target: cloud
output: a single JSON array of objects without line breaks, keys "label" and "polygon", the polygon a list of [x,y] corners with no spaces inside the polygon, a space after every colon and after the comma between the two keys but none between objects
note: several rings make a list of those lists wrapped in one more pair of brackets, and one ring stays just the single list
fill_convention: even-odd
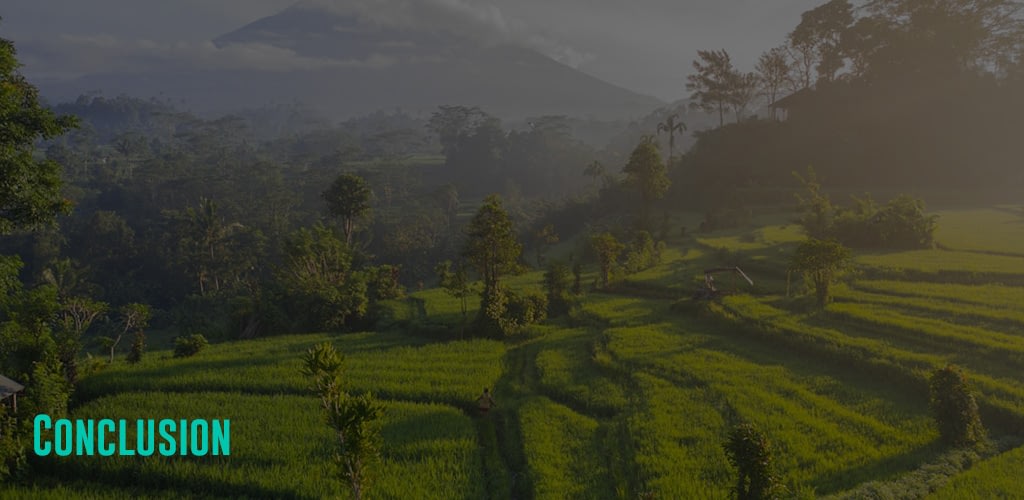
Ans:
[{"label": "cloud", "polygon": [[107,34],[86,36],[64,35],[51,40],[23,43],[21,48],[27,66],[37,74],[67,77],[103,72],[129,72],[134,73],[185,70],[256,70],[281,72],[355,67],[374,68],[388,67],[397,61],[387,56],[374,53],[362,60],[342,60],[323,57],[303,56],[290,49],[263,43],[237,43],[219,47],[210,41],[165,43],[148,40],[122,40]]},{"label": "cloud", "polygon": [[392,28],[453,34],[486,44],[516,44],[536,50],[564,64],[576,67],[595,58],[594,54],[581,51],[559,39],[538,31],[520,20],[508,16],[495,4],[484,1],[471,3],[464,0],[307,0],[298,5],[307,8],[325,8],[337,14],[358,16],[365,22]]},{"label": "cloud", "polygon": [[[304,53],[290,47],[287,41],[267,37],[260,43],[242,43],[216,44],[210,41],[160,41],[123,34],[64,35],[19,40],[19,55],[28,72],[41,77],[65,78],[103,72],[146,73],[191,70],[256,70],[281,72],[341,68],[385,68],[403,61],[431,62],[441,57],[423,53],[402,55],[400,47],[384,44],[377,53],[354,57]],[[357,16],[367,27],[379,26],[415,32],[448,33],[483,45],[514,44],[530,48],[575,68],[596,58],[592,53],[582,51],[558,38],[506,15],[497,5],[486,0],[472,3],[468,0],[307,0],[292,8],[326,9],[336,14]]]}]

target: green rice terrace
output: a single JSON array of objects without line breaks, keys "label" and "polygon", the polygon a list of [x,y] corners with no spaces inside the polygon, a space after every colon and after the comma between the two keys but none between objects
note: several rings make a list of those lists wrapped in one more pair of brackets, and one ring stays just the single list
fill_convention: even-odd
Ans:
[{"label": "green rice terrace", "polygon": [[[514,340],[459,339],[460,303],[440,289],[427,289],[388,303],[390,317],[373,332],[284,336],[216,344],[193,358],[177,359],[168,351],[153,352],[137,366],[119,362],[84,379],[74,396],[73,418],[184,418],[198,415],[232,420],[231,456],[148,460],[132,457],[47,459],[33,485],[3,491],[10,498],[344,497],[349,492],[331,471],[331,432],[301,370],[302,355],[317,342],[330,341],[346,356],[347,385],[371,392],[384,402],[382,462],[375,470],[366,498],[541,498],[728,498],[736,480],[723,446],[730,428],[740,421],[754,423],[769,438],[786,498],[1009,498],[1024,494],[1020,476],[1024,460],[1024,212],[1014,206],[940,212],[936,249],[885,253],[854,252],[855,270],[836,288],[834,302],[822,311],[811,307],[800,279],[785,272],[791,251],[804,236],[784,215],[754,218],[759,227],[671,237],[661,263],[601,291],[586,291],[577,314],[533,326]],[[989,442],[975,449],[955,449],[942,444],[929,407],[928,376],[950,362],[964,368],[974,389]],[[740,266],[755,285],[722,275],[718,286],[731,292],[711,301],[690,300],[707,267]],[[492,388],[497,408],[480,417],[474,403],[483,387]],[[543,273],[536,271],[511,278],[512,288],[539,288]],[[588,267],[584,283],[596,280],[595,266]],[[61,477],[59,487],[45,478]]]}]

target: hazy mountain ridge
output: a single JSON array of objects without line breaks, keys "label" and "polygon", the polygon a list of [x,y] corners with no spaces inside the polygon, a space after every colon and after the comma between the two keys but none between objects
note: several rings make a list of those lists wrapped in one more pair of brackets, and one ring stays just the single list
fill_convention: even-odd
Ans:
[{"label": "hazy mountain ridge", "polygon": [[84,92],[99,91],[106,95],[126,94],[142,97],[158,96],[182,103],[196,113],[215,114],[298,99],[334,119],[385,109],[401,108],[414,112],[429,111],[442,104],[474,105],[505,118],[520,118],[533,115],[556,114],[607,119],[640,117],[663,104],[657,99],[620,88],[558,62],[534,50],[501,42],[485,43],[439,30],[413,30],[376,23],[309,4],[298,4],[275,15],[258,20],[212,41],[218,49],[255,50],[260,48],[289,51],[306,64],[298,69],[271,71],[254,68],[218,69],[185,68],[178,70],[93,74],[70,80],[40,81],[40,87],[50,100],[68,100]]}]

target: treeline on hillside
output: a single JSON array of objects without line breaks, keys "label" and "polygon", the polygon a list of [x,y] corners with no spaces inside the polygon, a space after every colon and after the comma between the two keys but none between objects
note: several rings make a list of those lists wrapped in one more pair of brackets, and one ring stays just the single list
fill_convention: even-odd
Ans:
[{"label": "treeline on hillside", "polygon": [[[720,204],[724,193],[741,188],[751,192],[791,184],[790,172],[811,165],[832,184],[859,189],[885,185],[900,188],[1004,188],[1024,182],[1018,166],[1024,147],[1015,137],[1024,124],[1024,29],[1019,14],[1020,2],[1008,0],[939,2],[928,0],[871,1],[856,7],[848,0],[833,0],[804,13],[784,45],[766,50],[750,73],[736,68],[725,51],[700,51],[688,86],[695,106],[721,116],[722,127],[696,132],[697,141],[672,174],[674,193],[669,197],[707,205]],[[750,113],[763,106],[762,119]]]}]

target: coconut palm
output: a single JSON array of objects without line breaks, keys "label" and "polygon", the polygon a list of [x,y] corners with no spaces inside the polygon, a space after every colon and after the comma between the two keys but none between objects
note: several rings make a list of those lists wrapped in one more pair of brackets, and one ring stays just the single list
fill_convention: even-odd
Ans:
[{"label": "coconut palm", "polygon": [[669,134],[669,162],[670,164],[674,153],[674,139],[676,132],[680,133],[687,130],[686,124],[681,121],[677,121],[678,115],[674,113],[666,117],[665,121],[658,123],[657,128],[657,133],[666,132]]}]

